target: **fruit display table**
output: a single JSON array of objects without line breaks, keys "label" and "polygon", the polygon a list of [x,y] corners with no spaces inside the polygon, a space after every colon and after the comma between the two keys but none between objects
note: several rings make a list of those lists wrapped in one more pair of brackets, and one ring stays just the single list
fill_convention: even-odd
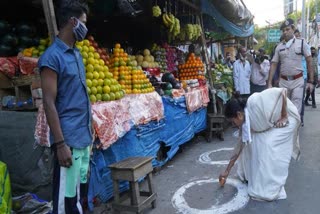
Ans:
[{"label": "fruit display table", "polygon": [[[193,138],[195,134],[206,129],[206,115],[207,111],[204,106],[192,112],[188,112],[186,101],[186,95],[179,98],[173,98],[164,96],[162,100],[164,108],[164,118],[158,121],[151,121],[145,124],[135,126],[121,138],[114,143],[106,150],[96,149],[93,151],[93,155],[91,167],[91,174],[89,188],[89,202],[91,208],[93,208],[92,202],[96,196],[102,201],[105,202],[111,198],[113,194],[112,182],[110,172],[108,165],[119,161],[129,157],[138,156],[149,156],[154,157],[152,163],[154,167],[161,166],[171,159],[177,152],[180,146]],[[158,153],[162,146],[166,147],[167,151],[164,157],[161,159],[156,158]],[[120,184],[120,191],[124,191],[128,188],[128,184],[124,182]],[[201,89],[197,89],[203,93],[207,93],[209,90]]]},{"label": "fruit display table", "polygon": [[[206,87],[192,89],[182,96],[173,98],[168,96],[161,97],[155,92],[144,94],[129,95],[119,100],[107,102],[99,102],[92,105],[94,127],[99,138],[95,143],[91,165],[91,173],[89,189],[89,199],[91,208],[93,208],[92,202],[95,197],[99,197],[104,202],[111,198],[113,193],[112,181],[110,175],[109,165],[129,157],[140,156],[149,156],[153,157],[152,166],[157,167],[162,166],[176,154],[180,146],[193,138],[195,134],[206,129],[206,115],[207,111],[206,106],[209,102],[208,91]],[[43,109],[39,107],[38,119],[35,131],[36,138],[42,146],[49,146],[47,141],[49,132],[48,127],[46,123]],[[120,192],[128,188],[127,183],[120,183]],[[157,157],[164,147],[166,151],[161,158]]]}]

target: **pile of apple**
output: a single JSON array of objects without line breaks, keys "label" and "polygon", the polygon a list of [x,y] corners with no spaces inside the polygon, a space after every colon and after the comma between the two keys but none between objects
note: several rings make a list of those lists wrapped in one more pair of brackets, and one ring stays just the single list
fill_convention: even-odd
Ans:
[{"label": "pile of apple", "polygon": [[151,49],[152,52],[155,57],[155,61],[159,64],[160,71],[163,73],[167,72],[167,56],[166,49],[161,47],[154,43]]},{"label": "pile of apple", "polygon": [[196,57],[194,53],[191,53],[189,57],[185,63],[178,66],[179,70],[179,74],[180,80],[184,80],[199,79],[203,80],[205,79],[204,72],[204,65],[200,58],[201,57]]},{"label": "pile of apple", "polygon": [[[87,91],[89,95],[91,103],[98,101],[108,101],[121,99],[125,94],[121,86],[118,82],[113,76],[105,62],[106,59],[103,59],[104,54],[102,53],[103,49],[101,49],[100,53],[96,50],[99,48],[97,44],[94,43],[93,36],[90,41],[87,39],[76,43],[76,47],[80,50],[86,70],[86,75]],[[92,45],[95,44],[95,47]]]}]

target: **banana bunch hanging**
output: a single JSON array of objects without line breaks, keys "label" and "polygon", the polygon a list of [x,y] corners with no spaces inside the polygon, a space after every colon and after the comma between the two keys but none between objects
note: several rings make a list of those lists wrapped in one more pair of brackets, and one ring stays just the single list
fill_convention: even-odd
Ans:
[{"label": "banana bunch hanging", "polygon": [[162,13],[160,7],[157,5],[153,6],[152,9],[153,17],[157,17],[161,16]]},{"label": "banana bunch hanging", "polygon": [[194,41],[198,39],[201,36],[202,32],[201,26],[198,24],[187,24],[183,29],[183,34],[185,35],[179,35],[180,40],[183,41],[185,41],[181,39],[189,40],[190,41]]},{"label": "banana bunch hanging", "polygon": [[174,14],[163,13],[162,18],[164,25],[169,29],[168,34],[170,40],[176,38],[180,33],[181,28],[180,27],[180,20],[173,15]]}]

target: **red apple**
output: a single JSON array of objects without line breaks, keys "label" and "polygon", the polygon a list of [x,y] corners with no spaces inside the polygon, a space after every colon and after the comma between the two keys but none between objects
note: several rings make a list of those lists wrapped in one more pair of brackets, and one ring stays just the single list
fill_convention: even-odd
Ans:
[{"label": "red apple", "polygon": [[98,43],[97,42],[93,42],[92,45],[94,47],[97,49],[98,47]]},{"label": "red apple", "polygon": [[93,42],[94,41],[94,37],[91,35],[89,35],[87,39],[88,39],[88,40]]}]

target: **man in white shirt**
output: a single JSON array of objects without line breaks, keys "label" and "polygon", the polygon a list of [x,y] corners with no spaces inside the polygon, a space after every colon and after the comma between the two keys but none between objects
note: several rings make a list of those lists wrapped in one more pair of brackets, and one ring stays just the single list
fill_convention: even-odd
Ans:
[{"label": "man in white shirt", "polygon": [[238,52],[239,56],[239,59],[235,61],[234,65],[233,66],[233,76],[235,92],[241,96],[244,97],[249,97],[250,95],[250,84],[251,68],[250,64],[247,59],[246,53],[247,51],[245,47],[240,47]]},{"label": "man in white shirt", "polygon": [[267,81],[270,67],[270,63],[269,60],[266,59],[265,52],[263,48],[260,48],[251,66],[251,72],[252,70],[251,77],[251,86],[250,84],[251,94],[252,94],[256,92],[260,92],[266,89],[267,87]]}]

